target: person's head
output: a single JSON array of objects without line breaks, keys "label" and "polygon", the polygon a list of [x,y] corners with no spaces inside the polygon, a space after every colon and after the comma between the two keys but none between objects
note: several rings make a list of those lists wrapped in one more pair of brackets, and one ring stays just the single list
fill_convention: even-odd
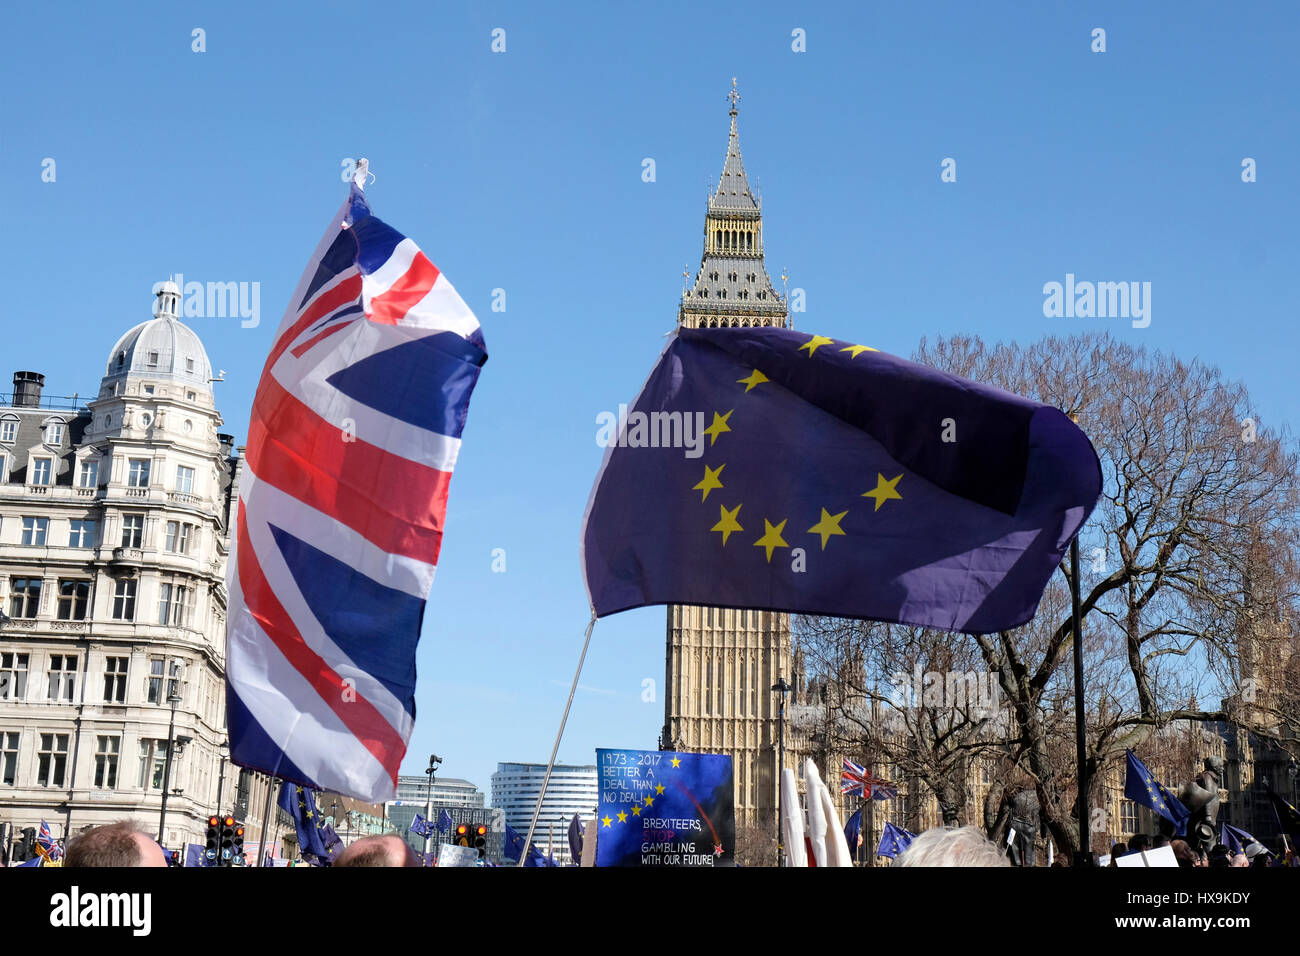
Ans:
[{"label": "person's head", "polygon": [[78,835],[69,842],[64,861],[64,866],[86,868],[135,867],[167,867],[167,861],[160,846],[134,821],[124,820],[115,823],[92,828]]},{"label": "person's head", "polygon": [[1192,850],[1190,846],[1185,840],[1175,839],[1170,842],[1170,846],[1180,867],[1195,867],[1197,864],[1197,856]]},{"label": "person's head", "polygon": [[365,837],[357,840],[347,847],[334,863],[334,867],[417,867],[421,865],[412,848],[399,836],[390,834],[386,835]]},{"label": "person's head", "polygon": [[1232,868],[1240,867],[1242,868],[1249,867],[1249,861],[1244,853],[1237,853],[1232,858]]},{"label": "person's head", "polygon": [[972,825],[958,828],[941,827],[928,830],[919,835],[897,858],[894,865],[908,867],[1006,867],[1010,865],[1001,848],[987,839],[981,830]]},{"label": "person's head", "polygon": [[1145,851],[1151,849],[1151,841],[1149,836],[1145,834],[1135,834],[1129,841],[1129,852],[1136,852]]},{"label": "person's head", "polygon": [[1167,835],[1161,834],[1153,838],[1152,846],[1156,849],[1170,845],[1170,839]]}]

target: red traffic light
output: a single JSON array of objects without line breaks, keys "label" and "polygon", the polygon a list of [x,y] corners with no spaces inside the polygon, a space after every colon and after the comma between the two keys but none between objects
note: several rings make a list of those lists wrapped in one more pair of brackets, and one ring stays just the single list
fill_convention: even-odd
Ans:
[{"label": "red traffic light", "polygon": [[209,818],[208,823],[209,826],[214,827],[218,826],[219,822],[220,822],[218,816],[213,816]]},{"label": "red traffic light", "polygon": [[477,828],[477,835],[481,837],[487,833],[487,828],[483,825],[479,825]]},{"label": "red traffic light", "polygon": [[235,833],[236,838],[242,838],[245,832],[245,828],[241,826],[236,828]]},{"label": "red traffic light", "polygon": [[467,834],[468,830],[468,826],[462,824],[457,827],[457,834],[462,836]]},{"label": "red traffic light", "polygon": [[224,825],[228,827],[232,826],[236,823],[233,817],[227,816],[224,820]]}]

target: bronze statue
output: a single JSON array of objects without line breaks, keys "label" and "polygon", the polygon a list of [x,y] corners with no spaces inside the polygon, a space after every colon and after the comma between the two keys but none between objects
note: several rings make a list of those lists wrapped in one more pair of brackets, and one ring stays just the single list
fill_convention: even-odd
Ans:
[{"label": "bronze statue", "polygon": [[[1221,757],[1211,756],[1204,759],[1204,770],[1187,783],[1179,794],[1179,799],[1190,812],[1186,828],[1186,840],[1193,851],[1199,855],[1208,855],[1210,850],[1218,841],[1215,831],[1220,802],[1219,792],[1224,776],[1224,761]],[[1171,831],[1173,826],[1162,823],[1162,830]]]},{"label": "bronze statue", "polygon": [[1030,867],[1035,865],[1036,851],[1036,840],[1041,836],[1046,839],[1047,830],[1041,819],[1041,808],[1035,789],[1029,786],[1012,791],[994,787],[989,792],[985,806],[985,820],[986,832],[991,839],[1004,841],[1007,845],[1007,853],[1013,866]]}]

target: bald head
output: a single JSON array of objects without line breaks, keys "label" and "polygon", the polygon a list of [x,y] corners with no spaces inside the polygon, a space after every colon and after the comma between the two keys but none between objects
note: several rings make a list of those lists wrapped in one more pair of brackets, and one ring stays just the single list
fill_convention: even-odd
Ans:
[{"label": "bald head", "polygon": [[421,865],[413,850],[403,839],[396,835],[369,836],[358,840],[348,846],[333,865],[337,867],[417,867]]},{"label": "bald head", "polygon": [[90,829],[71,840],[68,846],[64,865],[68,867],[95,868],[134,867],[167,867],[167,862],[159,845],[133,821],[122,821]]}]

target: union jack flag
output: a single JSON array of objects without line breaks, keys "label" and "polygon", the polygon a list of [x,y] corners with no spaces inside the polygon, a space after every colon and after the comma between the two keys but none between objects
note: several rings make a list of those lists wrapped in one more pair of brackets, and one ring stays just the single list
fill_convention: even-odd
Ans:
[{"label": "union jack flag", "polygon": [[896,788],[890,782],[874,778],[864,767],[845,758],[841,778],[841,792],[845,794],[859,795],[866,799],[883,800],[897,798]]},{"label": "union jack flag", "polygon": [[36,852],[47,861],[56,861],[60,859],[63,852],[55,840],[47,822],[42,819],[36,838]]},{"label": "union jack flag", "polygon": [[255,395],[239,492],[237,527],[228,569],[227,707],[232,761],[314,789],[335,791],[374,803],[394,797],[398,769],[413,727],[416,647],[442,539],[449,482],[458,454],[470,397],[487,354],[479,322],[451,285],[415,243],[372,215],[361,188],[355,183],[304,271],[274,340]]}]

